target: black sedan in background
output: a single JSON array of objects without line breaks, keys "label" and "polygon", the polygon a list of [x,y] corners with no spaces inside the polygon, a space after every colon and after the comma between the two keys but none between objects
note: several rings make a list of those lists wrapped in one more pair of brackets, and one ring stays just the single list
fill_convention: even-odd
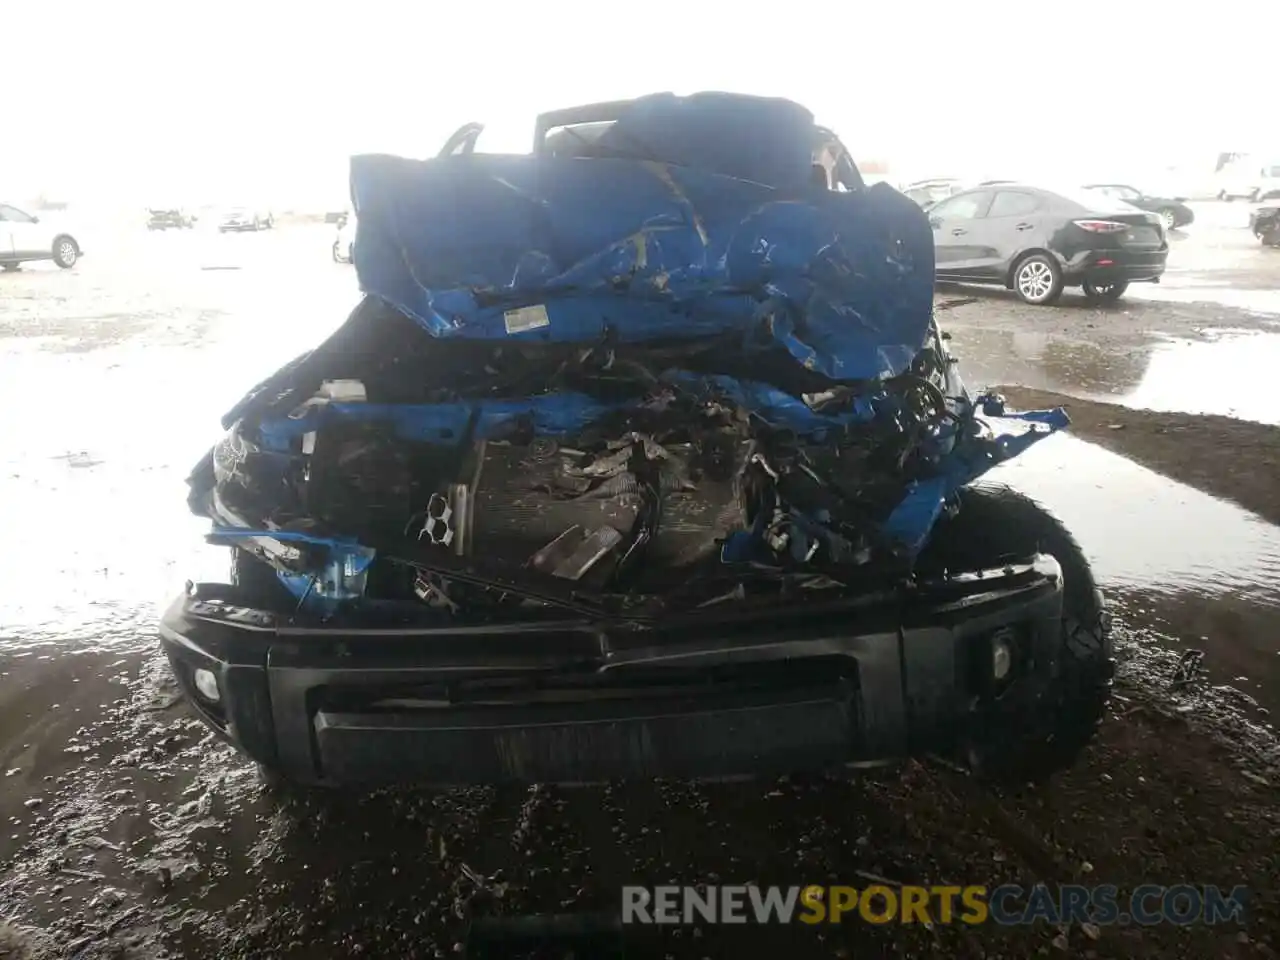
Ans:
[{"label": "black sedan in background", "polygon": [[1091,191],[1053,191],[1031,186],[1009,183],[967,190],[942,201],[927,211],[935,238],[936,277],[941,280],[1002,285],[1014,290],[1024,301],[1034,304],[1052,304],[1067,286],[1081,286],[1087,298],[1099,301],[1116,301],[1132,282],[1158,282],[1165,269],[1168,252],[1166,232],[1160,217]]},{"label": "black sedan in background", "polygon": [[1140,209],[1156,213],[1162,218],[1167,231],[1190,225],[1194,220],[1194,212],[1185,204],[1185,198],[1175,197],[1164,197],[1146,194],[1132,186],[1123,184],[1088,184],[1085,189],[1098,192],[1113,199],[1128,203]]},{"label": "black sedan in background", "polygon": [[1280,195],[1272,199],[1262,201],[1250,214],[1249,228],[1268,247],[1280,247]]}]

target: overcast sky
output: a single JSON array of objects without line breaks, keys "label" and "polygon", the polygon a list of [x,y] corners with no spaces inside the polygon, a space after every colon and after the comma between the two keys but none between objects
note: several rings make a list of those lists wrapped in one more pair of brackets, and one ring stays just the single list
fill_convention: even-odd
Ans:
[{"label": "overcast sky", "polygon": [[889,159],[895,174],[1104,175],[1101,166],[1139,166],[1172,157],[1209,162],[1219,150],[1254,149],[1276,123],[1276,43],[1280,36],[1280,4],[1263,0],[1216,0],[1212,5],[1137,0],[957,3],[897,1],[874,7],[856,3],[727,3],[692,0],[515,3],[361,0],[355,3],[226,0],[200,5],[144,0],[35,2],[0,0],[0,67],[11,92],[0,115],[0,195],[28,197],[42,190],[74,200],[127,203],[264,202],[282,206],[342,203],[350,153],[381,150],[427,157],[464,121],[486,122],[481,150],[526,150],[538,110],[653,92],[719,89],[790,97],[810,107],[861,159]]}]

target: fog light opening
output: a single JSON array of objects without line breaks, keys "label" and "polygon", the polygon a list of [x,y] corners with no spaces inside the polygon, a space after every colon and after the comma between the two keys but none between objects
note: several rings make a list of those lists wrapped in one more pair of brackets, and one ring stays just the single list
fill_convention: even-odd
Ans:
[{"label": "fog light opening", "polygon": [[1002,631],[991,638],[991,666],[993,678],[998,682],[1006,680],[1012,672],[1014,661],[1014,653],[1012,643],[1012,637],[1009,633]]},{"label": "fog light opening", "polygon": [[193,672],[193,683],[200,696],[213,703],[218,703],[220,699],[220,692],[215,674],[210,670],[203,668],[196,668]]}]

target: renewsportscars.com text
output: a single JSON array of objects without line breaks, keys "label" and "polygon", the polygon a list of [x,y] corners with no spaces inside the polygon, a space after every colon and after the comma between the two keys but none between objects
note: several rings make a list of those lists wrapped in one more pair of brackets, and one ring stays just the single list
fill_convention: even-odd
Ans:
[{"label": "renewsportscars.com text", "polygon": [[836,885],[774,886],[736,885],[696,887],[667,886],[622,888],[622,922],[633,924],[814,924],[847,922],[886,923],[996,924],[1005,925],[1084,923],[1099,925],[1209,924],[1244,923],[1247,889],[1241,885],[1227,890],[1212,886],[1143,884],[1123,894],[1116,885],[1019,886],[892,886],[875,884],[862,887]]}]

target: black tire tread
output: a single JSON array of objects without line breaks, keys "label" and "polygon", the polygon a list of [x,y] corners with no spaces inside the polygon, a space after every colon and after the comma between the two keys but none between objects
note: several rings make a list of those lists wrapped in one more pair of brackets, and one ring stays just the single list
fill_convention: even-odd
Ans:
[{"label": "black tire tread", "polygon": [[1040,551],[1055,556],[1063,572],[1063,629],[1060,671],[1045,714],[1033,718],[1018,731],[1016,743],[1006,739],[982,755],[979,773],[993,780],[1036,780],[1073,765],[1095,734],[1106,713],[1114,667],[1110,614],[1082,550],[1062,522],[1032,498],[1004,486],[984,484],[964,488],[957,497],[958,512],[941,520],[920,559],[921,569],[985,566]]},{"label": "black tire tread", "polygon": [[1090,283],[1083,284],[1083,291],[1086,298],[1094,302],[1103,303],[1117,302],[1127,290],[1129,285],[1127,281],[1121,281],[1112,285],[1105,293],[1101,292]]}]

